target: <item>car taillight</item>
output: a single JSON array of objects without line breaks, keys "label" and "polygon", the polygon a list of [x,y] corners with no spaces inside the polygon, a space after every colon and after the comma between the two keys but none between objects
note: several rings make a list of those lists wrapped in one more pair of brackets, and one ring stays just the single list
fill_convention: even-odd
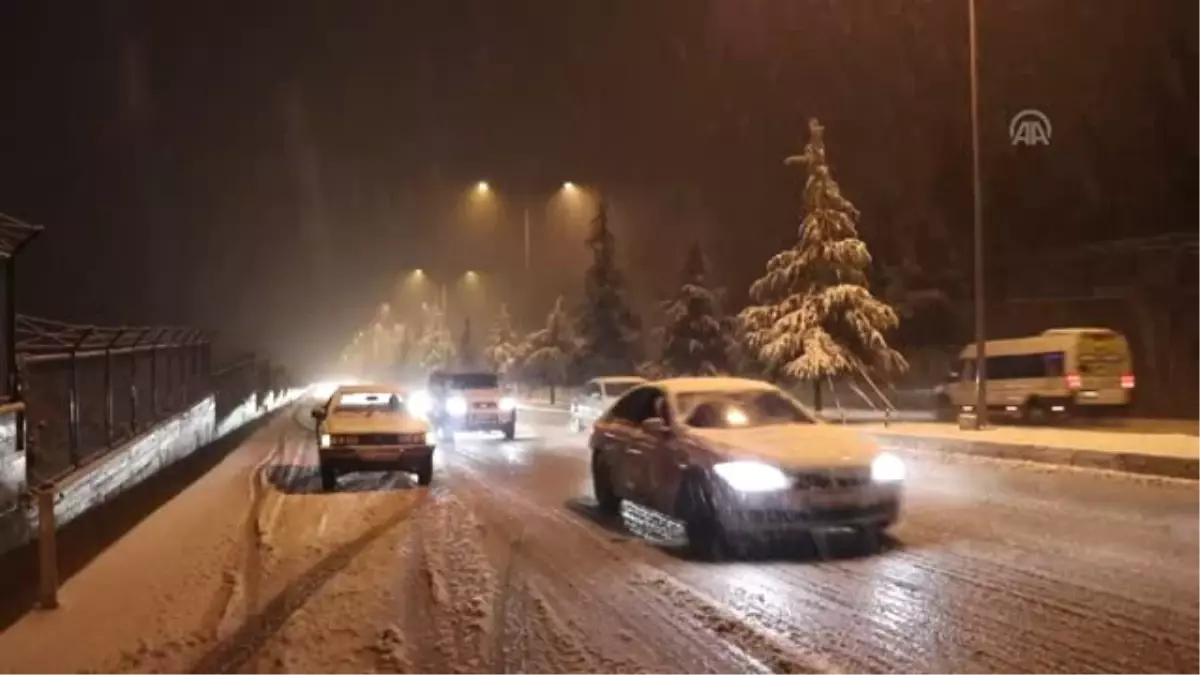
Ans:
[{"label": "car taillight", "polygon": [[1078,389],[1082,387],[1082,380],[1080,375],[1076,373],[1071,373],[1066,375],[1066,386],[1070,389]]},{"label": "car taillight", "polygon": [[1121,376],[1120,382],[1122,389],[1133,389],[1135,386],[1135,378],[1133,374],[1125,374]]}]

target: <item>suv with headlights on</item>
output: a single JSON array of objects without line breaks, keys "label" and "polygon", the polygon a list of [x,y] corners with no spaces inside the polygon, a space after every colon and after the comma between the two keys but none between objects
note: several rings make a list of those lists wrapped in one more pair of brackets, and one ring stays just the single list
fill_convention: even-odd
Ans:
[{"label": "suv with headlights on", "polygon": [[772,384],[740,378],[703,377],[670,379],[646,383],[627,392],[596,422],[590,440],[594,494],[601,510],[616,515],[624,499],[683,520],[690,545],[700,555],[720,554],[738,537],[774,534],[793,535],[826,528],[851,528],[872,542],[898,518],[905,471],[903,460],[878,448],[870,439],[850,429],[825,424]]},{"label": "suv with headlights on", "polygon": [[452,372],[438,371],[431,374],[427,391],[430,418],[444,438],[451,441],[456,431],[498,431],[503,433],[505,438],[511,440],[515,437],[516,403],[514,398],[505,394],[495,373],[484,371],[472,371]]},{"label": "suv with headlights on", "polygon": [[335,490],[339,473],[368,470],[396,470],[415,473],[419,485],[429,485],[432,480],[434,441],[427,422],[410,413],[403,391],[382,385],[339,386],[325,404],[316,406],[311,413],[317,423],[318,451],[322,488],[326,491]]}]

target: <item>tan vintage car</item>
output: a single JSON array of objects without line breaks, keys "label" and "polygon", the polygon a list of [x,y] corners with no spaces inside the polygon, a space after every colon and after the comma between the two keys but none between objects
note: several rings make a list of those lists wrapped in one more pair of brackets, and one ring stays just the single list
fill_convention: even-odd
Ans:
[{"label": "tan vintage car", "polygon": [[401,471],[415,474],[419,485],[429,485],[432,480],[435,439],[428,422],[409,411],[404,390],[382,385],[355,385],[339,387],[327,402],[314,408],[311,415],[317,421],[318,449],[322,487],[326,491],[336,490],[338,474],[358,471]]}]

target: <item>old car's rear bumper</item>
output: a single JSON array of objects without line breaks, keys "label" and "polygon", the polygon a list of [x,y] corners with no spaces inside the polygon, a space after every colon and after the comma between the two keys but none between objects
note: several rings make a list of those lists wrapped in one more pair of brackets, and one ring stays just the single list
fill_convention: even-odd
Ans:
[{"label": "old car's rear bumper", "polygon": [[874,483],[847,490],[802,490],[791,488],[781,491],[758,493],[740,493],[729,490],[720,490],[717,512],[723,526],[728,532],[749,534],[863,526],[885,528],[898,520],[902,498],[902,484],[896,483]]},{"label": "old car's rear bumper", "polygon": [[387,470],[416,471],[429,460],[435,449],[432,445],[407,446],[391,445],[379,445],[375,446],[337,446],[319,449],[319,458],[322,465],[346,471],[361,470]]}]

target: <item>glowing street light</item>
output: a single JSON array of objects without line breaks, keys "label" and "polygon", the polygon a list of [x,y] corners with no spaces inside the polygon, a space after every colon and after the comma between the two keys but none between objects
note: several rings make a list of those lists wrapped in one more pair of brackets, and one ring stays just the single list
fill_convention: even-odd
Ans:
[{"label": "glowing street light", "polygon": [[475,189],[476,193],[482,195],[486,195],[490,193],[491,189],[489,183],[486,181],[480,181],[476,184]]}]

